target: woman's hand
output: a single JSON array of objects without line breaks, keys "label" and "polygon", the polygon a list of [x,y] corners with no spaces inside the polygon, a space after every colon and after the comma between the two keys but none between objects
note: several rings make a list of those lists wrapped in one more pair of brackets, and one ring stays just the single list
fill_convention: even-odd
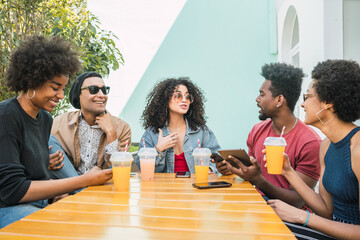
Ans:
[{"label": "woman's hand", "polygon": [[306,222],[308,213],[305,211],[298,208],[292,206],[280,200],[275,199],[277,200],[268,200],[267,202],[273,209],[280,218],[284,221],[295,223],[303,224]]},{"label": "woman's hand", "polygon": [[[64,163],[62,163],[64,159],[64,156],[62,151],[58,150],[58,151],[49,155],[49,161],[48,170],[51,171],[57,170],[62,168],[64,165]],[[50,151],[52,148],[52,146],[50,146],[49,149]]]},{"label": "woman's hand", "polygon": [[[283,156],[283,162],[282,175],[286,175],[289,172],[293,170],[293,168],[291,166],[290,161],[288,156],[284,151]],[[263,166],[267,167],[267,166],[266,149],[263,149],[262,152],[264,154],[264,158],[263,159],[265,163],[265,165]]]},{"label": "woman's hand", "polygon": [[83,175],[83,176],[87,178],[86,186],[99,185],[103,184],[110,180],[112,177],[112,169],[108,169],[102,170],[98,167],[96,166],[93,168],[88,172]]},{"label": "woman's hand", "polygon": [[177,142],[179,138],[177,133],[172,133],[168,135],[165,137],[163,137],[163,133],[161,129],[159,129],[158,144],[157,142],[156,149],[160,152],[162,152],[172,147],[174,147]]}]

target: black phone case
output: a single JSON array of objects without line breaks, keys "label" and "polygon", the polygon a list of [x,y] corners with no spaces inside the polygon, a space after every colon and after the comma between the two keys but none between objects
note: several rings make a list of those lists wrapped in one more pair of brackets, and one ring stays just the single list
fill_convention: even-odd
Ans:
[{"label": "black phone case", "polygon": [[192,186],[199,189],[203,189],[216,188],[221,188],[228,187],[232,186],[232,184],[227,182],[223,182],[225,183],[221,185],[205,186],[200,186],[195,183],[192,184]]}]

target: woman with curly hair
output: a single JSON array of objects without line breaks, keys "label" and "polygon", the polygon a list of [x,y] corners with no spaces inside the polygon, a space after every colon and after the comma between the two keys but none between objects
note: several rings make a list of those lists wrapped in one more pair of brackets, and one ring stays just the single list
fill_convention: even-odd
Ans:
[{"label": "woman with curly hair", "polygon": [[[321,172],[318,195],[304,183],[290,166],[288,156],[284,154],[283,174],[315,214],[310,213],[293,207],[279,200],[269,200],[268,202],[280,217],[286,221],[303,225],[301,226],[293,224],[290,228],[298,229],[299,234],[321,238],[326,238],[325,234],[338,239],[360,239],[360,203],[359,199],[360,163],[360,127],[352,123],[360,118],[360,67],[356,62],[344,60],[328,60],[317,64],[312,73],[313,80],[304,96],[304,101],[302,105],[306,113],[305,120],[306,124],[319,128],[326,136],[320,147],[320,156]],[[309,226],[311,230],[303,226]],[[313,230],[321,231],[319,233]]]},{"label": "woman with curly hair", "polygon": [[[147,97],[147,104],[142,115],[143,126],[146,130],[141,139],[139,148],[143,148],[143,139],[145,143],[145,147],[155,147],[158,152],[158,156],[155,162],[155,172],[173,173],[179,171],[188,171],[195,172],[194,160],[192,154],[193,149],[198,147],[198,141],[200,141],[201,147],[210,149],[212,153],[216,152],[220,147],[213,132],[206,126],[205,115],[203,101],[204,97],[202,91],[193,83],[187,78],[179,78],[177,79],[171,78],[158,83]],[[210,163],[210,168],[214,173],[216,170],[215,164]],[[139,157],[137,157],[136,163],[140,169]]]},{"label": "woman with curly hair", "polygon": [[59,37],[46,38],[39,36],[34,36],[24,43],[12,54],[6,74],[6,82],[10,89],[20,94],[16,97],[0,102],[0,228],[20,219],[48,205],[48,200],[53,201],[60,198],[64,194],[92,185],[102,184],[112,178],[112,171],[95,168],[87,174],[75,177],[50,181],[48,173],[49,157],[48,141],[52,124],[52,118],[48,112],[53,111],[58,102],[64,97],[64,89],[71,75],[80,70],[81,64],[77,54],[70,43]]}]

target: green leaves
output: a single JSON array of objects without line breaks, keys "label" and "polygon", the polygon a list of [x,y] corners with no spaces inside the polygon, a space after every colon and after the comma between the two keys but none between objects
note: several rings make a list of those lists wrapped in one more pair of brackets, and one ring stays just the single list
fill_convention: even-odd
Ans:
[{"label": "green leaves", "polygon": [[[100,28],[100,22],[98,18],[87,9],[87,0],[68,0],[64,1],[52,0],[1,0],[0,3],[0,91],[0,101],[14,96],[15,92],[10,92],[4,84],[5,68],[8,64],[11,52],[28,36],[33,34],[50,35],[59,35],[72,42],[78,48],[83,66],[83,71],[95,71],[105,76],[109,74],[110,69],[115,70],[119,68],[120,64],[124,63],[123,57],[119,49],[116,48],[115,40],[119,38],[110,31],[106,31]],[[68,94],[65,94],[65,99],[58,105],[53,113],[53,116],[59,115],[69,107]],[[70,85],[65,91],[68,92]]]}]

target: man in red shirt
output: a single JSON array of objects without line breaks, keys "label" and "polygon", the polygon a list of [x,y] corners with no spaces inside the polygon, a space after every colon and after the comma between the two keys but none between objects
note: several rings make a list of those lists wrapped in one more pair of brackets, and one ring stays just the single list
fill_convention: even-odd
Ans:
[{"label": "man in red shirt", "polygon": [[234,157],[230,157],[241,167],[238,169],[233,167],[224,161],[217,164],[218,171],[225,175],[233,173],[250,182],[257,187],[265,198],[276,199],[280,199],[292,205],[300,208],[304,206],[304,202],[301,198],[282,175],[276,175],[268,174],[265,165],[263,149],[265,138],[270,136],[278,138],[284,125],[285,129],[283,136],[287,143],[285,150],[289,157],[292,166],[307,185],[314,189],[318,181],[320,174],[319,149],[320,149],[321,139],[315,131],[294,116],[293,111],[300,94],[301,90],[302,79],[304,75],[301,69],[282,63],[264,64],[261,74],[265,79],[259,90],[259,95],[256,99],[257,105],[260,109],[259,114],[259,119],[263,121],[255,125],[249,133],[247,141],[249,155],[253,163],[251,167],[247,167]]}]

